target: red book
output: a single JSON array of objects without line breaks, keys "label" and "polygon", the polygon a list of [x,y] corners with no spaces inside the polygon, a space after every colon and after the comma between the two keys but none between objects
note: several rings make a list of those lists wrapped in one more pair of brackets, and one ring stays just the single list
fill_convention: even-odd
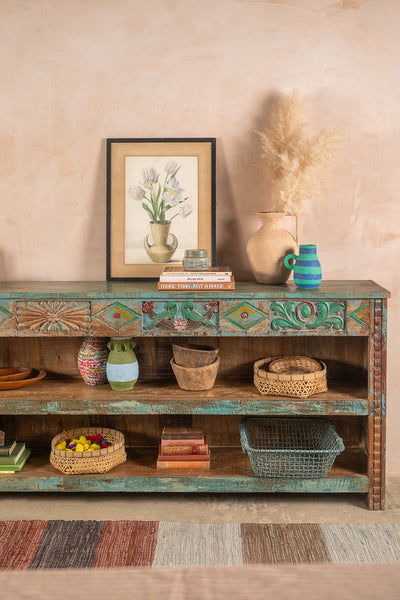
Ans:
[{"label": "red book", "polygon": [[160,454],[169,456],[180,455],[207,455],[209,451],[207,444],[186,445],[166,445],[160,444]]},{"label": "red book", "polygon": [[158,461],[210,461],[210,453],[206,454],[172,455],[165,455],[161,453],[161,446],[159,449]]},{"label": "red book", "polygon": [[200,439],[162,439],[161,442],[162,447],[167,446],[186,446],[207,445],[207,441],[205,436],[204,436]]},{"label": "red book", "polygon": [[157,460],[157,469],[180,470],[210,470],[210,460],[204,461],[167,461]]},{"label": "red book", "polygon": [[201,428],[195,427],[181,427],[165,426],[161,435],[162,440],[174,439],[185,440],[193,440],[191,439],[201,440],[201,444],[204,438],[204,434]]}]

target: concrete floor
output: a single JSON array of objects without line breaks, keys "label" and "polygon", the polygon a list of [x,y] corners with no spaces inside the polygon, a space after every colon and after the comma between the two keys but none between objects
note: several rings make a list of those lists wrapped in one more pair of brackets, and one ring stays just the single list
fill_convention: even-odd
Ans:
[{"label": "concrete floor", "polygon": [[120,494],[58,493],[4,494],[0,496],[0,520],[38,519],[89,520],[154,520],[200,522],[293,522],[322,522],[385,523],[400,523],[400,476],[388,477],[386,507],[385,511],[369,511],[366,507],[366,495],[348,494],[264,494],[218,494]]}]

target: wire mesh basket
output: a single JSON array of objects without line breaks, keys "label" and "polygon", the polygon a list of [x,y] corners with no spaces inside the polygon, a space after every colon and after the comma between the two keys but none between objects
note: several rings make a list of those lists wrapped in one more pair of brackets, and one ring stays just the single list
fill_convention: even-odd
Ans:
[{"label": "wire mesh basket", "polygon": [[240,435],[242,448],[248,455],[254,473],[260,477],[281,477],[318,478],[326,476],[331,469],[335,459],[344,449],[344,445],[333,424],[328,419],[314,418],[307,419],[303,418],[245,417],[240,424]]}]

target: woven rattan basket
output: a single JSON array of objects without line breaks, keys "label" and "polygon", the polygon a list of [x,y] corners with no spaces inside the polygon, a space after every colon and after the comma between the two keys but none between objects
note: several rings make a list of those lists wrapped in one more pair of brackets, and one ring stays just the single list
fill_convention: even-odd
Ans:
[{"label": "woven rattan basket", "polygon": [[331,469],[335,459],[344,449],[344,445],[334,426],[329,420],[321,418],[259,417],[245,417],[240,424],[240,432],[242,448],[248,455],[254,473],[261,477],[281,477],[318,478],[326,476]]},{"label": "woven rattan basket", "polygon": [[[104,473],[118,465],[126,461],[125,441],[122,433],[113,429],[93,427],[91,428],[82,428],[65,431],[54,437],[51,443],[50,463],[56,468],[66,474],[99,473]],[[85,436],[99,434],[111,445],[106,448],[92,451],[79,452],[75,452],[60,450],[56,447],[57,443],[68,438],[78,437],[83,434]]]},{"label": "woven rattan basket", "polygon": [[254,383],[258,390],[263,395],[270,395],[292,397],[305,398],[311,395],[327,391],[326,365],[320,361],[321,370],[308,373],[298,373],[288,372],[276,373],[268,371],[270,364],[285,357],[270,357],[256,361],[253,366],[254,374]]},{"label": "woven rattan basket", "polygon": [[268,368],[269,372],[284,374],[300,374],[311,373],[323,370],[322,364],[318,361],[312,358],[305,356],[288,356],[271,361]]}]

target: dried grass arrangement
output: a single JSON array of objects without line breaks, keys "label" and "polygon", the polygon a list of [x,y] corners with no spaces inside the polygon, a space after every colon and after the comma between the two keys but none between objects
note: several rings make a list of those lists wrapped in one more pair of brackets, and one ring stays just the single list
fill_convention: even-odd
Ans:
[{"label": "dried grass arrangement", "polygon": [[266,172],[272,183],[272,197],[276,211],[289,213],[300,212],[310,198],[320,195],[323,179],[323,175],[334,156],[338,138],[338,131],[332,128],[323,129],[313,138],[306,138],[305,131],[307,124],[303,118],[303,105],[295,89],[290,94],[282,97],[272,111],[267,128],[262,132],[257,132],[261,139],[262,157],[265,161]]}]

